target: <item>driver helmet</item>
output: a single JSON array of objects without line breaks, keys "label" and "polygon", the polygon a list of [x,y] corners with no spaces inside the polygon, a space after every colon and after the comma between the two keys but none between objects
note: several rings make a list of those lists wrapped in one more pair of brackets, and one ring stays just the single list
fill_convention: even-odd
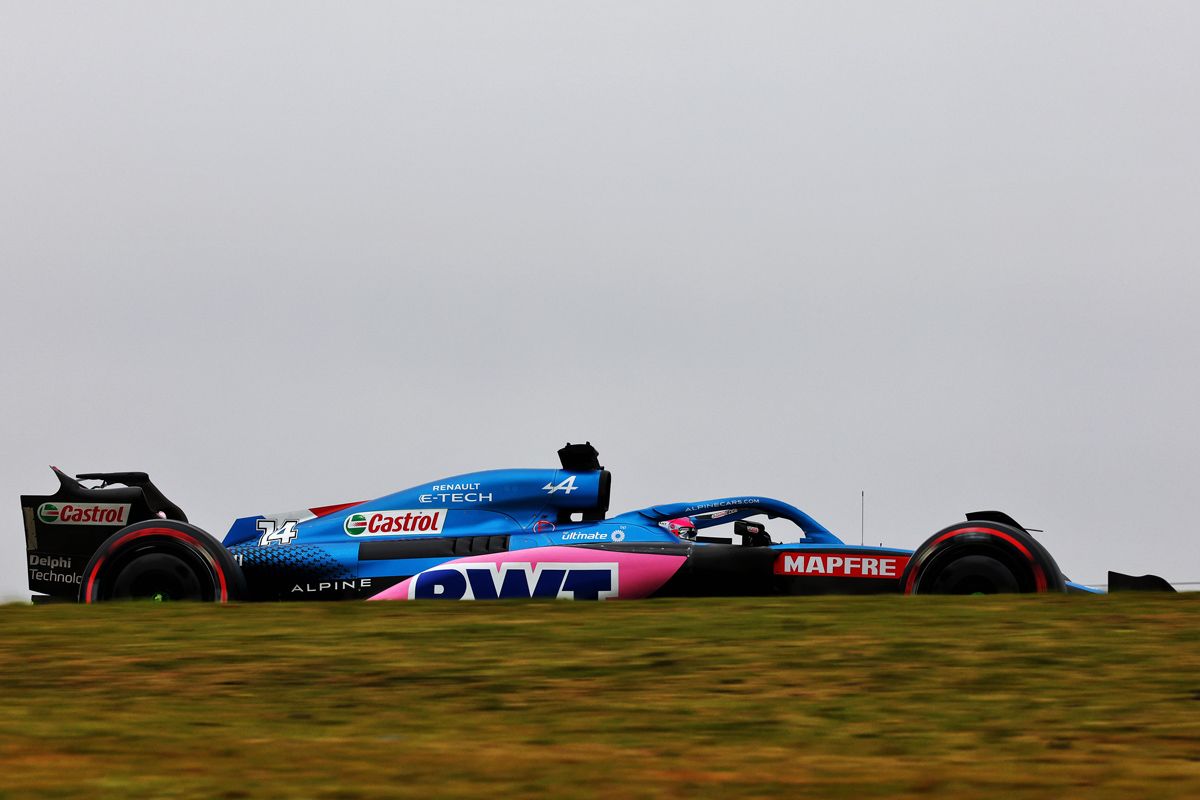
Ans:
[{"label": "driver helmet", "polygon": [[693,520],[689,517],[681,517],[669,521],[665,524],[669,531],[678,537],[684,539],[694,539],[696,535],[696,528]]}]

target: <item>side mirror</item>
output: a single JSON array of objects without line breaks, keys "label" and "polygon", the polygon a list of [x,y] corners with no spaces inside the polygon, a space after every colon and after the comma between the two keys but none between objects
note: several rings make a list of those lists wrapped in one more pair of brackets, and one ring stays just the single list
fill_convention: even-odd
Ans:
[{"label": "side mirror", "polygon": [[740,535],[742,540],[742,546],[749,547],[769,546],[772,542],[764,526],[755,522],[748,522],[744,520],[738,520],[734,522],[735,534]]}]

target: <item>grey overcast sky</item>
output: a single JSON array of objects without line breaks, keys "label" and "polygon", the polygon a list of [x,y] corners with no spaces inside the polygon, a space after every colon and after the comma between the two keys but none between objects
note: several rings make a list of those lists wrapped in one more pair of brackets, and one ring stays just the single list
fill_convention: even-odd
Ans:
[{"label": "grey overcast sky", "polygon": [[1196,512],[1200,463],[1200,5],[1192,2],[757,2],[51,3],[2,1],[0,5],[0,375],[0,488],[6,532],[0,539],[0,598],[27,598],[18,494],[51,491],[50,462],[72,471],[143,469],[200,525],[221,536],[234,516],[378,496],[425,480],[481,468],[552,465],[563,441],[591,439],[615,474],[613,510],[754,491],[792,501],[857,543],[860,489],[867,490],[866,539],[910,547],[969,510],[1000,507],[1035,528],[1071,578],[1103,582],[1107,568],[1200,581]]}]

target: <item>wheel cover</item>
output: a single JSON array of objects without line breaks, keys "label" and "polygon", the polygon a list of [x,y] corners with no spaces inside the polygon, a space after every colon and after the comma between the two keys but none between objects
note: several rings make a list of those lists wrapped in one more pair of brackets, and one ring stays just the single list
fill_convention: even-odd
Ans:
[{"label": "wheel cover", "polygon": [[197,565],[175,553],[163,552],[150,552],[132,557],[116,574],[107,595],[111,599],[143,599],[158,602],[185,600],[212,600],[213,590],[210,581],[205,581],[206,573],[198,573]]},{"label": "wheel cover", "polygon": [[1016,577],[1001,561],[985,555],[966,555],[947,563],[936,576],[929,589],[929,593],[963,595],[1009,593],[1020,593],[1020,585]]}]

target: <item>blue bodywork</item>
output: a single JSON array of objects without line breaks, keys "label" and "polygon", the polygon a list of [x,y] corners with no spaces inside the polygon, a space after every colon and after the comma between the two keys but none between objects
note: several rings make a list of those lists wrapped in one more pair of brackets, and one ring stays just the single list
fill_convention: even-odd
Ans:
[{"label": "blue bodywork", "polygon": [[[346,526],[353,517],[382,512],[443,512],[438,538],[505,537],[507,551],[545,547],[608,544],[647,544],[678,545],[680,540],[660,523],[679,517],[694,516],[697,528],[704,529],[759,515],[790,520],[804,534],[800,542],[771,545],[775,549],[793,549],[817,546],[851,548],[807,513],[783,501],[755,495],[743,495],[703,501],[663,504],[607,517],[609,473],[604,470],[504,469],[468,473],[432,481],[316,517],[301,511],[291,515],[260,515],[236,520],[222,542],[242,565],[253,588],[256,568],[279,567],[271,593],[326,595],[339,590],[322,586],[337,581],[342,585],[365,578],[394,579],[410,576],[456,558],[459,554],[420,555],[418,546],[408,553],[396,545],[398,558],[360,558],[363,542],[417,542],[431,538],[429,533],[410,531],[352,535]],[[291,521],[294,535],[285,542],[269,539],[260,525],[270,519],[278,529]],[[873,552],[908,553],[888,548],[862,548]],[[703,548],[712,545],[702,541],[690,546]],[[469,545],[462,546],[462,554],[474,552]]]},{"label": "blue bodywork", "polygon": [[[600,469],[508,469],[474,472],[436,480],[364,502],[280,515],[260,515],[236,520],[223,542],[244,570],[252,592],[261,598],[365,597],[409,577],[465,557],[552,547],[578,547],[675,552],[685,548],[690,557],[706,548],[731,548],[705,535],[684,543],[662,523],[679,517],[692,517],[698,532],[757,516],[788,520],[803,534],[799,541],[767,544],[761,551],[775,553],[827,552],[855,564],[860,557],[899,558],[900,569],[913,550],[848,545],[803,510],[781,500],[755,495],[742,495],[702,501],[661,504],[612,516],[607,515],[611,474]],[[899,591],[898,576],[892,577],[884,590]]]}]

